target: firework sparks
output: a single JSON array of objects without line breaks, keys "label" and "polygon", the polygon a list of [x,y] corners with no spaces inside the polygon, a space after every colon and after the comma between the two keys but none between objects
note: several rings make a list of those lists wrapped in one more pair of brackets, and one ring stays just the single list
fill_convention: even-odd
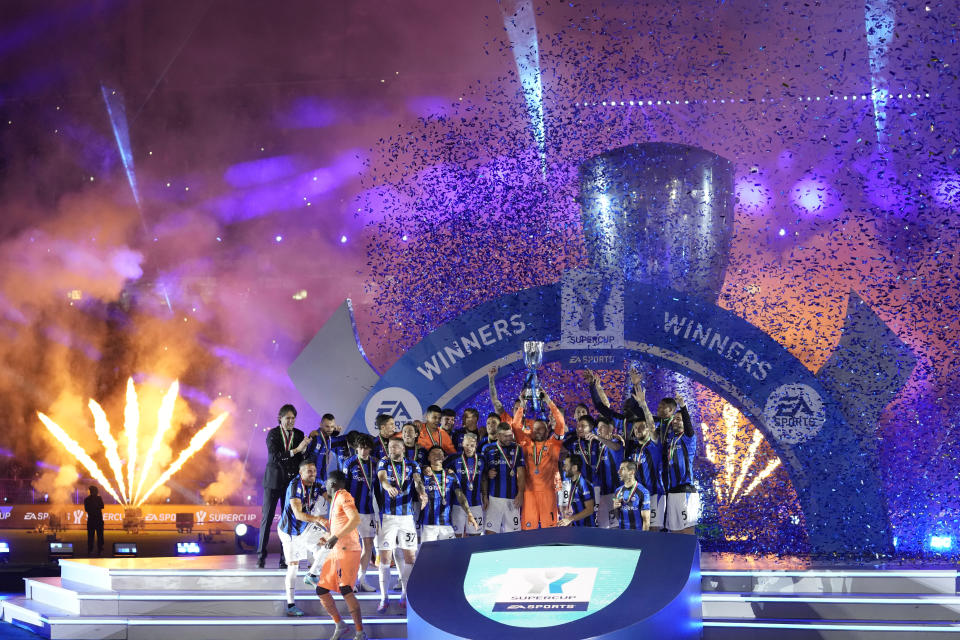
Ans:
[{"label": "firework sparks", "polygon": [[43,413],[38,412],[38,417],[51,434],[82,464],[96,481],[119,503],[124,503],[114,490],[96,463],[77,442],[70,437],[63,429]]},{"label": "firework sparks", "polygon": [[93,479],[97,482],[120,504],[141,506],[155,490],[173,477],[191,457],[209,441],[230,415],[224,412],[208,423],[192,437],[188,445],[152,485],[149,490],[140,497],[141,490],[152,469],[154,458],[172,424],[179,387],[178,382],[173,383],[163,398],[159,412],[157,429],[141,470],[139,483],[135,485],[140,409],[132,377],[127,384],[124,427],[128,440],[128,456],[125,487],[123,466],[119,456],[119,447],[111,432],[107,417],[101,406],[91,398],[89,407],[94,417],[95,431],[104,447],[106,456],[117,481],[119,494],[96,463],[81,445],[68,435],[65,430],[41,412],[37,412],[38,417],[55,439],[87,469]]},{"label": "firework sparks", "polygon": [[749,470],[753,463],[760,445],[763,440],[762,432],[754,429],[753,439],[742,464],[736,481],[728,498],[732,502],[743,483]]},{"label": "firework sparks", "polygon": [[211,438],[224,422],[228,416],[228,413],[223,413],[208,424],[193,436],[187,448],[182,451],[175,462],[164,472],[137,503],[138,506],[144,502],[156,489],[170,479],[182,466],[189,458],[202,448],[207,441]]},{"label": "firework sparks", "polygon": [[136,502],[142,493],[145,482],[152,469],[153,461],[156,454],[163,442],[164,437],[172,426],[173,416],[179,389],[179,381],[174,381],[163,398],[158,413],[158,424],[150,448],[147,452],[140,474],[140,480],[131,500]]},{"label": "firework sparks", "polygon": [[94,418],[95,432],[104,447],[105,455],[113,473],[124,502],[128,500],[127,494],[124,487],[122,463],[119,454],[119,446],[111,433],[108,419],[102,407],[94,400],[90,398],[88,406]]},{"label": "firework sparks", "polygon": [[130,498],[133,499],[135,469],[138,450],[138,434],[140,417],[138,400],[132,377],[127,380],[126,401],[124,416],[124,426],[128,441],[128,453],[127,472]]},{"label": "firework sparks", "polygon": [[744,492],[743,497],[747,496],[767,477],[781,464],[781,460],[778,458],[771,461],[767,466],[753,481]]}]

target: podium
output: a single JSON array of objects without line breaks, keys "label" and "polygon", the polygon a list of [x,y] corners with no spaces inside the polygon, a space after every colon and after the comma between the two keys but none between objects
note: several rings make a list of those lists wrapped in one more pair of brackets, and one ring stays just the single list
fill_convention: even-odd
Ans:
[{"label": "podium", "polygon": [[694,536],[664,533],[565,527],[424,543],[408,584],[408,637],[422,639],[573,640],[591,638],[616,639],[652,638],[699,639],[702,629],[700,587],[699,544]]}]

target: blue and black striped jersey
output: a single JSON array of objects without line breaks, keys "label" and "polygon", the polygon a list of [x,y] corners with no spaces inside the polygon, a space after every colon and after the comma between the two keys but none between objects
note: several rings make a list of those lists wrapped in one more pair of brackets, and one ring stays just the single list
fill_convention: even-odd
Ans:
[{"label": "blue and black striped jersey", "polygon": [[629,489],[622,485],[616,489],[615,498],[621,500],[621,505],[618,511],[619,525],[621,529],[643,530],[641,511],[650,511],[650,494],[639,482]]},{"label": "blue and black striped jersey", "polygon": [[417,444],[411,447],[405,447],[405,457],[409,462],[414,462],[422,467],[427,465],[427,456],[428,450],[425,449]]},{"label": "blue and black striped jersey", "polygon": [[371,456],[367,461],[360,460],[358,456],[352,456],[345,461],[343,471],[347,478],[347,490],[354,499],[358,512],[364,514],[374,513],[374,501],[379,483],[377,476],[378,464],[379,460]]},{"label": "blue and black striped jersey", "polygon": [[[601,444],[598,457],[598,462],[595,471],[595,478],[594,483],[599,485],[601,495],[608,495],[613,493],[620,484],[619,473],[619,467],[624,455],[625,450],[621,439],[621,448],[615,451],[605,445]],[[614,436],[614,439],[619,440],[619,436]]]},{"label": "blue and black striped jersey", "polygon": [[291,505],[291,499],[299,499],[301,503],[301,510],[305,513],[310,514],[319,499],[325,492],[323,485],[318,481],[309,486],[304,486],[299,475],[288,484],[285,495],[281,517],[278,526],[278,530],[292,536],[302,534],[309,523],[297,519],[293,512]]},{"label": "blue and black striped jersey", "polygon": [[518,491],[517,475],[525,467],[525,458],[521,449],[515,443],[505,446],[495,442],[485,446],[482,454],[488,474],[490,469],[496,469],[497,473],[495,478],[488,478],[488,493],[491,497],[514,499]]},{"label": "blue and black striped jersey", "polygon": [[434,472],[424,475],[423,479],[428,501],[422,505],[421,518],[421,525],[452,525],[451,516],[451,506],[456,503],[455,491],[460,488],[456,474],[444,468],[441,473]]},{"label": "blue and black striped jersey", "polygon": [[697,440],[695,435],[669,436],[666,441],[664,454],[665,462],[665,468],[663,469],[664,487],[668,493],[682,485],[693,485],[693,462],[696,452]]},{"label": "blue and black striped jersey", "polygon": [[469,505],[473,506],[482,505],[482,479],[486,473],[486,466],[483,457],[477,454],[472,457],[466,457],[463,453],[450,456],[444,461],[444,466],[452,470],[456,475],[461,489],[464,493]]},{"label": "blue and black striped jersey", "polygon": [[567,437],[564,442],[564,447],[569,451],[571,455],[578,455],[584,460],[584,465],[581,472],[592,485],[597,482],[597,469],[600,458],[602,443],[596,440],[588,440],[580,438],[575,435],[572,437]]},{"label": "blue and black striped jersey", "polygon": [[386,471],[388,483],[399,490],[397,497],[392,497],[384,490],[380,490],[383,501],[382,515],[413,515],[412,503],[417,492],[414,485],[413,476],[421,473],[421,467],[417,464],[404,459],[396,463],[388,458],[379,461],[377,471]]},{"label": "blue and black striped jersey", "polygon": [[626,459],[633,460],[637,465],[636,479],[651,494],[664,494],[662,472],[662,451],[658,442],[651,440],[643,444],[633,440],[628,443]]},{"label": "blue and black striped jersey", "polygon": [[[574,516],[585,509],[587,501],[594,501],[595,499],[593,486],[582,473],[576,482],[571,481],[570,507]],[[596,527],[595,513],[591,511],[588,516],[580,520],[573,522],[570,526],[583,527]]]},{"label": "blue and black striped jersey", "polygon": [[452,439],[454,446],[458,452],[462,452],[463,448],[462,445],[464,436],[468,433],[474,433],[477,437],[478,446],[477,451],[481,450],[479,446],[481,435],[480,431],[469,431],[463,427],[457,427],[452,434]]}]

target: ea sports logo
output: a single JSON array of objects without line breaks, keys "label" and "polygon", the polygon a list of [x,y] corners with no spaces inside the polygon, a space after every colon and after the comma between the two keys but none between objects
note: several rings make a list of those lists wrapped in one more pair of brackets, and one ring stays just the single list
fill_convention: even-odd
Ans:
[{"label": "ea sports logo", "polygon": [[764,411],[764,417],[768,426],[782,442],[793,445],[806,441],[819,433],[825,423],[826,417],[822,399],[816,390],[805,384],[786,384],[777,388],[768,396]]},{"label": "ea sports logo", "polygon": [[390,387],[379,391],[372,396],[365,409],[365,424],[372,434],[376,431],[375,422],[376,416],[381,413],[392,416],[399,426],[422,416],[422,408],[416,397],[408,390],[398,387]]}]

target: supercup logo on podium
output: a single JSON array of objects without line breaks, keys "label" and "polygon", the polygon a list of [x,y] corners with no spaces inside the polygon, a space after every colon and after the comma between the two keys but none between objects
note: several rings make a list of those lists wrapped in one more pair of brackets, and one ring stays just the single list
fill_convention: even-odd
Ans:
[{"label": "supercup logo on podium", "polygon": [[525,341],[523,344],[523,359],[528,371],[527,377],[524,383],[524,395],[527,400],[532,402],[533,410],[536,415],[540,415],[540,393],[537,369],[542,365],[543,357],[544,341]]}]

